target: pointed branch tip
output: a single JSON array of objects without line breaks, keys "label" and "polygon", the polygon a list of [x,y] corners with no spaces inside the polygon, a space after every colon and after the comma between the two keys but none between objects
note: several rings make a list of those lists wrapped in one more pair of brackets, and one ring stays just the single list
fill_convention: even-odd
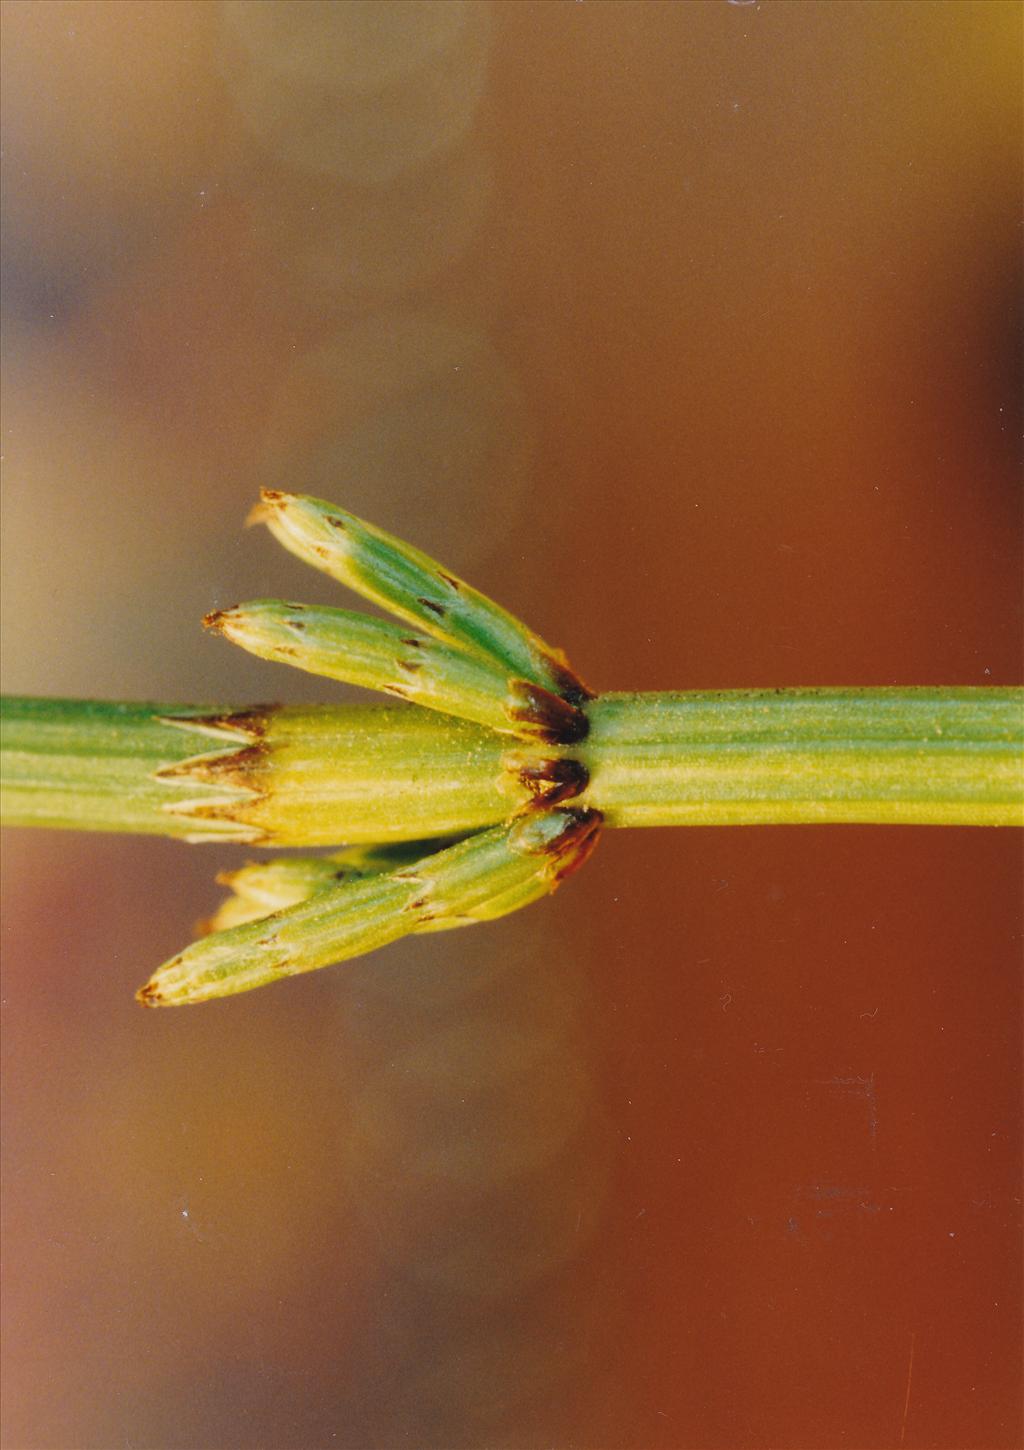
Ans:
[{"label": "pointed branch tip", "polygon": [[279,507],[286,504],[295,496],[280,490],[261,488],[259,500],[250,510],[245,519],[245,527],[251,527],[261,524],[265,524]]}]

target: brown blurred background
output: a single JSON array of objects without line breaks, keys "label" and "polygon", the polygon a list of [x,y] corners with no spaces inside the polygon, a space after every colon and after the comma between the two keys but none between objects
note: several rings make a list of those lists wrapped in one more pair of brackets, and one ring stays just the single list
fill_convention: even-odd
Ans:
[{"label": "brown blurred background", "polygon": [[[222,702],[338,697],[327,684],[260,663],[201,633],[201,614],[247,596],[335,599],[332,586],[241,523],[261,482],[324,494],[417,542],[530,620],[599,688],[1015,682],[1020,670],[1021,9],[1013,3],[348,3],[4,3],[4,665],[8,692]],[[5,1183],[4,1428],[6,1450],[546,1450],[884,1450],[1013,1450],[1021,1444],[1021,841],[1014,831],[841,827],[621,832],[556,899],[491,927],[401,943],[375,958],[198,1010],[144,1014],[131,994],[218,899],[213,874],[245,853],[160,842],[9,831],[4,842]]]}]

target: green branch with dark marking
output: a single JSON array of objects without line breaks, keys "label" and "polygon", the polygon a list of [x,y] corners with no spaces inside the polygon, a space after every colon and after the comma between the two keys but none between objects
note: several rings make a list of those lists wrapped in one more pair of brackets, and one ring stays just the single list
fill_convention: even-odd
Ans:
[{"label": "green branch with dark marking", "polygon": [[5,824],[133,832],[281,847],[349,846],[329,855],[255,863],[224,879],[233,892],[208,925],[209,933],[159,970],[139,995],[147,1005],[170,1005],[227,995],[372,950],[403,935],[490,920],[548,893],[589,855],[603,826],[835,823],[1024,825],[1024,690],[983,688],[885,688],[592,695],[561,655],[497,605],[418,551],[328,503],[267,491],[256,514],[290,550],[396,616],[398,624],[339,609],[260,600],[207,616],[206,626],[261,657],[399,697],[399,703],[366,706],[229,708],[8,698],[2,710],[2,817]]}]

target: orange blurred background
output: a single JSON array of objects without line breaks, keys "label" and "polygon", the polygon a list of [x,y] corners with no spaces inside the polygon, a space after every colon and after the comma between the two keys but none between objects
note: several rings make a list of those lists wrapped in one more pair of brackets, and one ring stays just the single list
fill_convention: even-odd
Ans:
[{"label": "orange blurred background", "polygon": [[[201,633],[200,616],[249,596],[335,599],[333,587],[241,523],[261,483],[326,495],[421,545],[529,620],[599,689],[1016,682],[1021,667],[1020,416],[1021,8],[995,3],[290,4],[9,0],[4,6],[4,667],[7,692],[222,703],[338,698],[331,685],[256,661]],[[143,1014],[131,994],[217,901],[213,875],[246,853],[167,842],[8,831],[4,844],[4,1443],[9,1449],[538,1450],[554,1445],[590,1450],[1013,1450],[1021,1444],[1021,842],[1015,831],[801,827],[608,833],[593,863],[554,900],[484,929],[404,941],[374,958],[195,1011]]]}]

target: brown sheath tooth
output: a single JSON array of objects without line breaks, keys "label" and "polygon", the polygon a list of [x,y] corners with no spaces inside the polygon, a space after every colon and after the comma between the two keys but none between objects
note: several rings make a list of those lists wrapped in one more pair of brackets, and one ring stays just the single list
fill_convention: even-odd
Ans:
[{"label": "brown sheath tooth", "polygon": [[442,570],[438,569],[437,572],[438,577],[455,592],[460,592],[463,587],[461,581]]},{"label": "brown sheath tooth", "polygon": [[519,782],[531,797],[529,808],[537,807],[546,808],[583,794],[589,782],[589,774],[585,766],[575,759],[563,757],[535,758],[513,755],[505,756],[504,765],[515,774]]},{"label": "brown sheath tooth", "polygon": [[196,800],[169,803],[165,808],[169,813],[186,817],[191,820],[203,821],[210,820],[224,820],[237,823],[241,808],[253,802],[247,800],[243,801],[237,800],[213,801]]},{"label": "brown sheath tooth", "polygon": [[262,739],[269,727],[270,719],[281,707],[275,704],[263,704],[237,711],[206,714],[163,715],[158,718],[164,723],[180,728],[194,730],[219,737],[225,734],[244,737],[254,741]]},{"label": "brown sheath tooth", "polygon": [[576,744],[586,737],[589,727],[589,722],[584,712],[577,706],[531,681],[515,679],[509,682],[509,699],[505,708],[508,718],[515,724],[530,727],[529,733],[550,744]]},{"label": "brown sheath tooth", "polygon": [[255,789],[255,777],[268,755],[267,747],[260,741],[228,754],[214,754],[194,757],[159,769],[153,773],[157,778],[163,780],[189,779],[215,785],[237,787],[251,791]]},{"label": "brown sheath tooth", "polygon": [[443,618],[447,612],[445,606],[426,597],[418,596],[418,602],[438,616]]},{"label": "brown sheath tooth", "polygon": [[572,704],[580,705],[596,697],[570,667],[563,656],[548,653],[543,656],[545,664],[557,686],[558,693]]},{"label": "brown sheath tooth", "polygon": [[[236,800],[216,804],[199,798],[184,801],[167,803],[162,809],[167,813],[193,827],[182,836],[187,842],[230,841],[250,846],[264,846],[271,843],[266,831],[243,820],[243,809],[258,803],[253,800]],[[209,822],[217,823],[212,829]]]},{"label": "brown sheath tooth", "polygon": [[[527,854],[546,858],[545,874],[551,883],[552,890],[586,861],[596,845],[603,823],[603,815],[595,809],[569,806],[557,808],[550,812],[532,813],[519,817],[512,829],[511,840],[514,848]],[[551,833],[552,824],[557,826],[557,832]]]},{"label": "brown sheath tooth", "polygon": [[600,835],[603,819],[602,813],[594,809],[574,810],[570,808],[564,813],[570,818],[565,829],[548,847],[548,853],[558,865],[553,878],[556,885],[582,867],[589,858],[596,846]]},{"label": "brown sheath tooth", "polygon": [[[222,839],[237,839],[244,844],[258,846],[268,843],[267,833],[258,827],[247,823],[244,819],[245,810],[254,807],[261,798],[257,795],[256,799],[216,801],[194,800],[168,803],[164,808],[167,812],[188,821],[194,821],[201,824],[207,821],[224,821],[238,826],[238,834],[230,836],[224,834]],[[197,832],[193,839],[207,839],[201,833]]]}]

